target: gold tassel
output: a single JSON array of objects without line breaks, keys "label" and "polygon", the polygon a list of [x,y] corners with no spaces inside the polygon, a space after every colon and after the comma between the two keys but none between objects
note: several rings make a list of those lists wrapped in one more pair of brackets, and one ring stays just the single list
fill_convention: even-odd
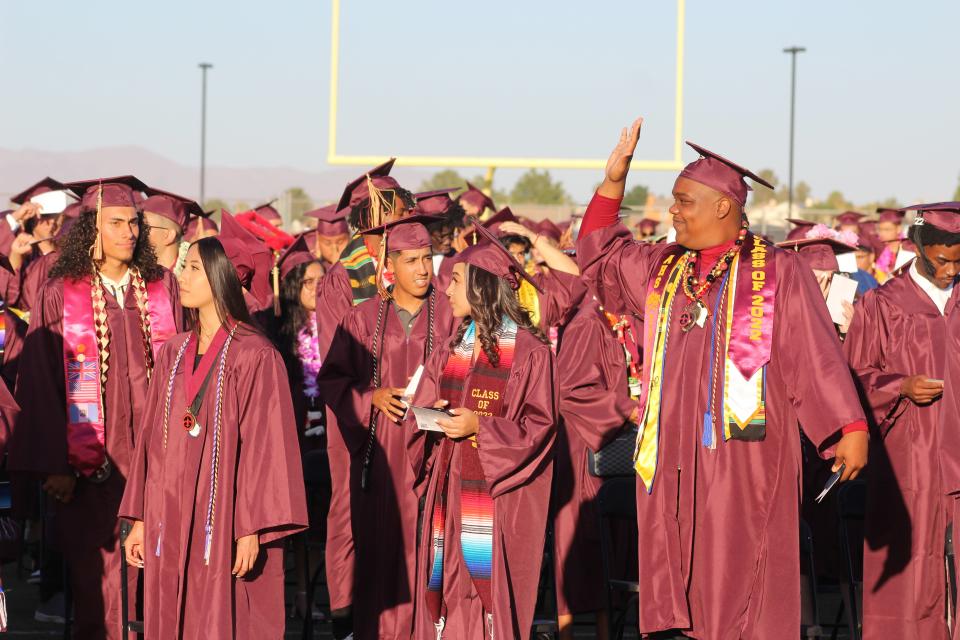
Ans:
[{"label": "gold tassel", "polygon": [[375,186],[371,177],[367,174],[367,182],[370,205],[370,217],[368,221],[368,228],[372,228],[380,226],[386,221],[385,219],[388,212],[392,211],[392,203],[388,203],[384,197],[383,193]]},{"label": "gold tassel", "polygon": [[96,210],[96,238],[92,250],[92,257],[93,261],[98,263],[103,261],[104,257],[103,251],[101,229],[102,215],[101,215],[103,195],[102,186],[102,181],[98,186],[98,190]]},{"label": "gold tassel", "polygon": [[388,233],[385,228],[378,253],[376,275],[376,283],[378,292],[381,298],[385,300],[392,300],[392,295],[383,283],[383,274],[385,267],[385,263],[387,248],[387,237]]},{"label": "gold tassel", "polygon": [[274,295],[273,306],[275,317],[280,317],[280,272],[279,265],[280,253],[275,251],[274,253],[275,263],[272,271],[273,291]]}]

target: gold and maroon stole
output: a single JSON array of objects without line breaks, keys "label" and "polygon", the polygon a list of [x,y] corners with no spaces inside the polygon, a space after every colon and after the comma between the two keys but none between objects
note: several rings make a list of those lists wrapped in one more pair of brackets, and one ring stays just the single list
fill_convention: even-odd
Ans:
[{"label": "gold and maroon stole", "polygon": [[[723,440],[762,440],[765,436],[765,372],[771,354],[777,281],[776,264],[772,245],[758,236],[749,233],[716,292],[709,322],[702,330],[711,331],[708,403],[703,418],[702,445],[710,449],[716,448],[715,424],[720,420]],[[634,467],[648,492],[652,491],[658,463],[661,407],[665,394],[678,391],[665,388],[665,369],[674,299],[682,293],[681,277],[692,254],[678,245],[667,250],[658,269],[649,280],[645,311],[644,359],[640,425],[634,457]]]},{"label": "gold and maroon stole", "polygon": [[[109,336],[105,334],[107,323],[104,309],[98,310],[94,302],[99,286],[94,286],[93,275],[78,279],[64,278],[63,283],[63,356],[66,385],[68,461],[72,468],[88,477],[104,466],[106,459],[103,396],[100,343],[109,341]],[[158,350],[166,340],[176,333],[170,297],[161,280],[145,283],[146,309],[141,311],[141,328],[149,342],[152,357],[146,359],[148,376]],[[137,273],[135,280],[142,282]],[[98,322],[96,316],[101,315]]]},{"label": "gold and maroon stole", "polygon": [[[454,449],[459,448],[461,455],[461,549],[465,564],[487,614],[493,613],[491,586],[492,571],[494,506],[479,459],[478,446],[482,446],[475,436],[456,442],[439,461],[436,471],[441,477],[432,511],[432,554],[427,589],[427,604],[438,627],[438,633],[442,631],[444,615],[442,578],[443,574],[444,528],[446,513],[448,472]],[[497,335],[498,365],[493,368],[485,352],[481,351],[471,370],[477,325],[473,322],[448,358],[440,380],[441,398],[448,401],[450,407],[464,407],[473,411],[479,416],[501,417],[505,408],[504,397],[514,358],[518,325],[505,316]]]}]

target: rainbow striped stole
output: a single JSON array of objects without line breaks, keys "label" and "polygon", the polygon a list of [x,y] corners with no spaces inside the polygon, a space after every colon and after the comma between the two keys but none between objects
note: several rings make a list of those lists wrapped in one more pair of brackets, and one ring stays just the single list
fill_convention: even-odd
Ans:
[{"label": "rainbow striped stole", "polygon": [[[460,541],[462,554],[469,574],[486,612],[492,612],[491,577],[492,573],[494,505],[485,480],[479,456],[477,439],[473,437],[456,442],[439,461],[435,472],[443,476],[432,511],[432,555],[427,587],[427,604],[435,620],[441,619],[444,534],[447,499],[447,473],[454,449],[459,450],[461,457],[461,530]],[[475,324],[471,324],[460,342],[451,353],[445,366],[440,381],[441,397],[449,402],[451,407],[463,406],[482,416],[501,416],[504,408],[504,396],[514,360],[517,330],[517,324],[505,317],[502,321],[497,341],[499,360],[498,367],[492,367],[484,351],[479,354],[474,369],[470,370],[476,333]]]}]

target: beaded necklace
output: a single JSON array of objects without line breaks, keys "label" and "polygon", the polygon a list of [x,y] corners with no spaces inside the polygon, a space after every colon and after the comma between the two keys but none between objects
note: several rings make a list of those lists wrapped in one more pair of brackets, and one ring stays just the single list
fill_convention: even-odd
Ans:
[{"label": "beaded necklace", "polygon": [[687,260],[681,280],[683,292],[690,302],[684,306],[679,319],[681,330],[686,333],[696,326],[703,327],[708,314],[707,309],[701,299],[717,279],[721,277],[728,269],[741,248],[748,231],[748,221],[743,216],[740,230],[734,245],[724,252],[710,270],[702,282],[698,279],[696,263],[699,252],[695,251],[687,251],[685,255]]}]

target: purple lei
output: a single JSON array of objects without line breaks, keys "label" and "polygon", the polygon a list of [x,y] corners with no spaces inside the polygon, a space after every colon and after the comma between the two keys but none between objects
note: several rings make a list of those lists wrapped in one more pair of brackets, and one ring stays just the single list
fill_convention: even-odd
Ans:
[{"label": "purple lei", "polygon": [[304,394],[307,398],[316,399],[319,395],[319,390],[317,384],[317,376],[323,362],[320,357],[316,317],[310,313],[308,323],[297,333],[297,354],[302,366],[304,382]]}]

